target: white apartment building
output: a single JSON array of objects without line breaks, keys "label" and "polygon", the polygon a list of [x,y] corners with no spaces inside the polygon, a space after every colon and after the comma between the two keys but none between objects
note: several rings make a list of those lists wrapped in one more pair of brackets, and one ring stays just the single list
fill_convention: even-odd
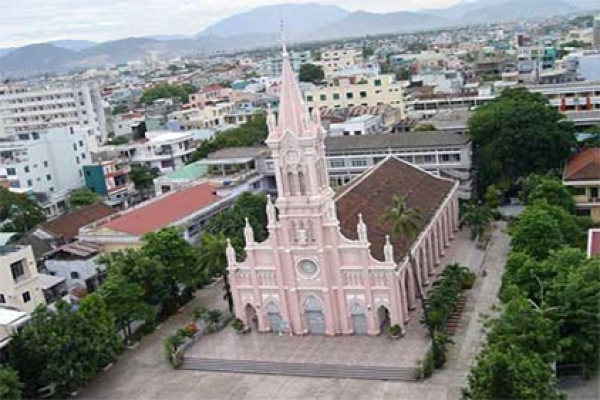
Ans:
[{"label": "white apartment building", "polygon": [[374,107],[380,105],[388,105],[402,110],[402,118],[405,118],[405,110],[408,94],[404,89],[406,82],[399,82],[393,74],[385,74],[381,75],[369,75],[335,78],[328,80],[323,86],[313,86],[313,88],[304,92],[305,100],[310,109],[317,108],[351,108],[357,106],[365,106]]},{"label": "white apartment building", "polygon": [[132,144],[125,144],[112,148],[131,163],[145,166],[156,170],[161,174],[173,171],[185,165],[189,159],[190,155],[196,150],[193,144],[193,133],[189,132],[152,131],[154,132],[146,132],[146,139]]},{"label": "white apartment building", "polygon": [[42,288],[41,275],[38,274],[36,261],[31,246],[18,246],[6,245],[0,247],[0,305],[12,307],[30,314],[39,305],[45,305],[46,303]]},{"label": "white apartment building", "polygon": [[106,278],[107,270],[105,265],[97,262],[99,258],[100,252],[99,248],[88,243],[77,242],[73,242],[57,249],[51,253],[45,256],[44,266],[48,272],[54,276],[65,279],[69,292],[75,291],[83,289],[88,293],[94,292]]},{"label": "white apartment building", "polygon": [[41,130],[50,128],[72,126],[79,126],[86,131],[85,140],[90,151],[96,151],[98,146],[106,139],[107,132],[103,101],[97,84],[67,84],[60,86],[40,86],[36,87],[11,85],[0,86],[0,136],[5,136],[15,133]]},{"label": "white apartment building", "polygon": [[[281,55],[276,57],[272,57],[262,62],[261,69],[263,73],[270,77],[280,77],[282,74],[282,67],[283,61]],[[304,51],[289,51],[289,58],[292,65],[294,71],[299,72],[302,65],[307,64],[313,64],[313,59],[312,54],[310,50]]]},{"label": "white apartment building", "polygon": [[182,130],[203,129],[210,129],[222,127],[226,124],[226,116],[233,113],[236,109],[235,104],[228,102],[211,105],[200,108],[192,108],[173,112],[168,115],[168,120],[177,122]]},{"label": "white apartment building", "polygon": [[5,364],[8,360],[8,353],[6,348],[10,342],[10,338],[25,326],[26,326],[30,319],[30,317],[27,313],[6,307],[0,307],[0,364]]},{"label": "white apartment building", "polygon": [[8,187],[17,191],[42,194],[46,201],[41,201],[47,216],[57,215],[64,206],[64,202],[70,190],[82,187],[84,182],[82,167],[92,159],[86,142],[87,132],[80,127],[63,127],[31,132],[22,132],[12,136],[14,140],[0,141],[0,180]]},{"label": "white apartment building", "polygon": [[330,124],[329,129],[329,136],[343,136],[366,135],[378,134],[384,132],[383,115],[372,115],[366,114],[352,118],[344,122]]},{"label": "white apartment building", "polygon": [[341,71],[351,69],[356,66],[363,64],[363,53],[362,49],[354,48],[343,48],[341,49],[329,49],[321,52],[321,60],[319,63],[323,68],[326,78],[332,77]]}]

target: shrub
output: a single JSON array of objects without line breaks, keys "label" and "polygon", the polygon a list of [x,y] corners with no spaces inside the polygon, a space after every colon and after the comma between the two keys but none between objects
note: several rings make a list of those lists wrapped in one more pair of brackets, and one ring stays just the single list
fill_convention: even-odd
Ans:
[{"label": "shrub", "polygon": [[196,321],[202,318],[206,315],[208,310],[202,307],[195,307],[192,312],[192,318]]},{"label": "shrub", "polygon": [[212,309],[214,310],[209,310],[206,315],[206,318],[210,323],[215,324],[219,323],[223,315],[223,311],[216,309]]},{"label": "shrub", "polygon": [[398,336],[402,334],[402,329],[400,325],[396,324],[390,327],[388,331],[391,336]]},{"label": "shrub", "polygon": [[464,290],[468,290],[473,288],[476,280],[477,275],[473,272],[469,272],[464,278],[462,284],[462,289]]},{"label": "shrub", "polygon": [[435,367],[434,356],[432,350],[431,350],[427,352],[423,365],[423,374],[424,378],[428,378],[431,377],[434,371]]},{"label": "shrub", "polygon": [[188,337],[192,337],[198,332],[198,328],[194,322],[193,322],[189,324],[184,328],[186,330]]},{"label": "shrub", "polygon": [[231,327],[237,331],[242,331],[244,328],[244,324],[242,320],[238,318],[237,318],[231,322]]}]

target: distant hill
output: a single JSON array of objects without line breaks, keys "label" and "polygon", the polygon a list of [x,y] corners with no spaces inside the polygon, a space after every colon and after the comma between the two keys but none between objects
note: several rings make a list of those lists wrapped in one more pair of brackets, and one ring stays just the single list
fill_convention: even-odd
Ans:
[{"label": "distant hill", "polygon": [[47,43],[55,46],[69,50],[77,51],[89,48],[98,44],[95,42],[84,40],[57,40],[55,41],[51,41]]},{"label": "distant hill", "polygon": [[516,20],[540,18],[544,18],[556,15],[561,15],[575,13],[581,10],[579,7],[561,0],[508,0],[492,2],[485,0],[487,4],[483,4],[479,7],[467,12],[458,18],[460,22],[467,23],[493,22],[507,20]]},{"label": "distant hill", "polygon": [[60,47],[45,43],[46,44],[36,44],[14,49],[0,58],[0,70],[7,74],[26,74],[41,73],[68,69],[69,63],[74,58],[77,53]]},{"label": "distant hill", "polygon": [[292,39],[296,39],[298,35],[302,35],[336,22],[348,15],[349,11],[333,5],[312,4],[282,4],[270,6],[259,7],[244,13],[239,13],[220,21],[201,32],[199,36],[211,35],[225,37],[255,34],[278,34],[280,29],[280,18],[284,21],[286,34],[292,35]]},{"label": "distant hill", "polygon": [[438,16],[416,12],[401,12],[384,14],[370,13],[362,11],[358,11],[350,14],[337,22],[317,31],[310,35],[310,39],[324,39],[346,37],[385,34],[412,31],[442,27],[452,25],[452,21]]}]

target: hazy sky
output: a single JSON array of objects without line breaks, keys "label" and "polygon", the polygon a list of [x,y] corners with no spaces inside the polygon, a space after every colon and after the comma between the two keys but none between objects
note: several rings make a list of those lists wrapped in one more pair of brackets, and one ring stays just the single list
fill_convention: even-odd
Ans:
[{"label": "hazy sky", "polygon": [[375,12],[384,12],[448,6],[465,0],[289,0],[47,0],[0,0],[2,11],[0,15],[0,47],[8,47],[61,39],[82,39],[100,41],[126,37],[162,34],[194,34],[224,17],[262,5],[286,3],[315,3],[334,4],[352,10],[363,10]]}]

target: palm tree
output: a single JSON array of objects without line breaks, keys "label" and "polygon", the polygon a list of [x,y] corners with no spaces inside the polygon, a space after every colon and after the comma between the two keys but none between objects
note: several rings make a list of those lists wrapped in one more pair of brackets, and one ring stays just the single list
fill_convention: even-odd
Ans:
[{"label": "palm tree", "polygon": [[211,279],[215,277],[223,277],[224,289],[225,293],[224,298],[228,303],[229,311],[233,314],[233,301],[228,276],[228,265],[226,253],[227,245],[227,241],[224,235],[220,233],[214,235],[206,233],[202,235],[199,262],[200,269],[202,273],[207,279]]}]

